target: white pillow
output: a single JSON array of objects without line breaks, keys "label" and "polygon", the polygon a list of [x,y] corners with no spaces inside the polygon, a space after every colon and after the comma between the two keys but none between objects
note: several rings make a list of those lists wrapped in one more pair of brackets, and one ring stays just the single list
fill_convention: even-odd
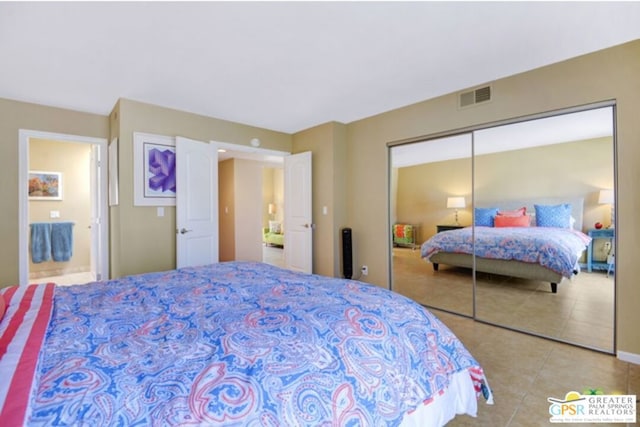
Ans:
[{"label": "white pillow", "polygon": [[282,230],[281,223],[276,221],[269,221],[269,230],[271,233],[280,234]]}]

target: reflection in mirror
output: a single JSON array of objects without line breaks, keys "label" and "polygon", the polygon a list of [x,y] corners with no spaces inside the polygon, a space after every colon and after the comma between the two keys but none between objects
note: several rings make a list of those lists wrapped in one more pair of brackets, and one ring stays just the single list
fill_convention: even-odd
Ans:
[{"label": "reflection in mirror", "polygon": [[[491,128],[474,132],[474,196],[476,212],[475,243],[476,267],[476,319],[608,352],[614,352],[614,302],[615,282],[613,207],[614,170],[613,107],[602,108]],[[498,214],[493,213],[491,224],[479,224],[478,219],[487,209],[498,210]],[[512,260],[488,261],[492,251]],[[492,247],[491,239],[499,239],[499,244]]]},{"label": "reflection in mirror", "polygon": [[453,229],[471,225],[472,181],[471,134],[465,134],[391,147],[390,151],[391,165],[390,190],[390,210],[392,245],[391,275],[392,289],[424,305],[468,316],[473,316],[473,279],[468,268],[442,266],[435,272],[434,265],[421,257],[421,244],[437,233],[445,233]]}]

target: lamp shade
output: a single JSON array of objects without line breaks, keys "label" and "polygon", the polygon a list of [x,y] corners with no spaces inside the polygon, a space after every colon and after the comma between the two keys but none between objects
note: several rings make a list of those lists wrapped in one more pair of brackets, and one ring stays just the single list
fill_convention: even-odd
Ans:
[{"label": "lamp shade", "polygon": [[609,189],[607,190],[600,190],[598,199],[598,203],[601,204],[613,204],[614,202],[614,195],[613,190]]},{"label": "lamp shade", "polygon": [[464,208],[466,207],[465,198],[463,197],[448,197],[447,200],[447,208]]}]

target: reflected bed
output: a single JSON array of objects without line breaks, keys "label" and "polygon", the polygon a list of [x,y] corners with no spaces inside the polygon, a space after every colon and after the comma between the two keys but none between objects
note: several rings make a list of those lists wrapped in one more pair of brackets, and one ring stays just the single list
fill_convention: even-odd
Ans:
[{"label": "reflected bed", "polygon": [[533,280],[549,282],[553,293],[557,293],[557,286],[564,277],[570,278],[579,271],[578,261],[591,239],[581,232],[567,228],[535,227],[481,227],[470,227],[438,233],[421,246],[421,256],[433,264],[436,272],[440,264],[469,268],[473,268],[474,262],[473,252],[476,252],[475,263],[476,271]]}]

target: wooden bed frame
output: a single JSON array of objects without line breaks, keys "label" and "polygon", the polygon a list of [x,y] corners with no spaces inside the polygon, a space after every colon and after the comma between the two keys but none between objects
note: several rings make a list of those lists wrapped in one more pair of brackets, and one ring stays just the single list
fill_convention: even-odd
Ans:
[{"label": "wooden bed frame", "polygon": [[[558,273],[538,264],[512,260],[504,260],[476,257],[475,262],[476,271],[533,280],[545,281],[550,283],[552,293],[557,293],[557,287],[563,278],[562,274]],[[442,252],[438,252],[430,257],[429,261],[433,263],[434,271],[438,271],[439,264],[442,264],[473,269],[474,260],[472,255],[466,254]]]}]

